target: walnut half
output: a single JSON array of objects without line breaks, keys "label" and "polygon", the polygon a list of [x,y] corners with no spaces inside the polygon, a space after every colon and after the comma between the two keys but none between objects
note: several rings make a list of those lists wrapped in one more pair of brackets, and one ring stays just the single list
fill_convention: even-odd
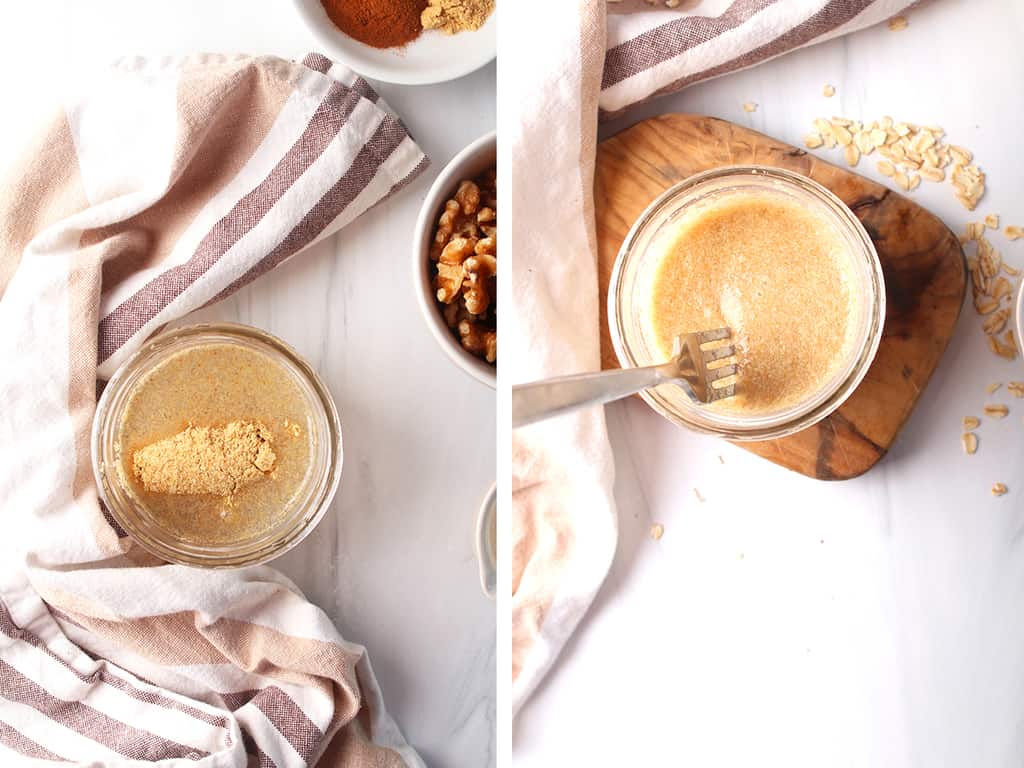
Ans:
[{"label": "walnut half", "polygon": [[492,167],[474,180],[463,180],[441,211],[431,244],[430,257],[435,263],[434,289],[446,323],[466,350],[490,363],[496,363],[497,209],[496,174]]}]

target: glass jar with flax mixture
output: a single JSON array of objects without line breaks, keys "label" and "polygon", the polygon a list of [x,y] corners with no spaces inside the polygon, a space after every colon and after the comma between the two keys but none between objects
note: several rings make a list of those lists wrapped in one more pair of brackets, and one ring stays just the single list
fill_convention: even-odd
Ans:
[{"label": "glass jar with flax mixture", "polygon": [[683,388],[670,383],[641,393],[644,399],[662,416],[689,429],[737,440],[762,440],[780,437],[807,428],[836,410],[861,383],[878,349],[885,315],[885,292],[881,266],[870,238],[852,211],[827,189],[803,176],[777,168],[750,166],[720,168],[691,177],[665,192],[645,210],[626,237],[613,270],[608,297],[612,342],[622,367],[654,365],[670,359],[676,335],[727,326],[732,329],[737,358],[736,395],[708,405],[695,402]]},{"label": "glass jar with flax mixture", "polygon": [[164,560],[195,566],[230,567],[262,563],[285,552],[307,535],[323,517],[338,486],[342,464],[342,439],[337,411],[328,390],[315,372],[289,345],[258,329],[228,323],[177,328],[150,341],[118,370],[108,383],[97,406],[92,438],[93,464],[100,495],[114,519],[145,549]]}]

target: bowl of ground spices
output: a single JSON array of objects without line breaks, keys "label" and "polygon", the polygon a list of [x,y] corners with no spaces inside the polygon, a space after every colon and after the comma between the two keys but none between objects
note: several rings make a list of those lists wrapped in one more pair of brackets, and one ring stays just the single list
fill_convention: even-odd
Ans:
[{"label": "bowl of ground spices", "polygon": [[442,82],[466,75],[493,60],[496,54],[496,0],[293,0],[299,14],[326,54],[343,62],[366,77],[387,82],[412,85]]}]

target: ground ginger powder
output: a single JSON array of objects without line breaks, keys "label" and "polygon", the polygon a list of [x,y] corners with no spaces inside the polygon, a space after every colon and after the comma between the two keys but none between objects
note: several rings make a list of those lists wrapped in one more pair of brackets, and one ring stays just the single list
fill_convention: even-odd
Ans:
[{"label": "ground ginger powder", "polygon": [[261,421],[231,421],[224,428],[190,426],[177,434],[150,444],[136,451],[133,456],[134,475],[148,492],[182,495],[201,494],[229,497],[244,487],[266,476],[274,467],[277,457],[271,446],[273,434]]},{"label": "ground ginger powder", "polygon": [[421,23],[424,29],[437,29],[452,35],[462,31],[473,31],[482,27],[494,9],[496,0],[429,0],[429,5],[421,14]]}]

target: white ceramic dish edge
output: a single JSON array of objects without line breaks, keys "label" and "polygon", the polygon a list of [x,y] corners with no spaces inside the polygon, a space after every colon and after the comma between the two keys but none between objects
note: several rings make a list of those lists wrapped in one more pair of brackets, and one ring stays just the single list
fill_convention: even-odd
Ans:
[{"label": "white ceramic dish edge", "polygon": [[479,563],[481,586],[484,592],[489,598],[494,599],[496,594],[496,558],[497,554],[492,546],[489,531],[492,525],[496,525],[496,484],[492,484],[481,505],[477,520],[476,535],[476,549]]},{"label": "white ceramic dish edge", "polygon": [[432,185],[423,203],[417,220],[412,251],[414,280],[418,302],[427,325],[438,344],[455,364],[470,376],[492,388],[496,388],[496,368],[463,349],[454,335],[445,323],[437,303],[432,283],[431,262],[429,256],[429,243],[439,214],[445,201],[454,192],[460,179],[475,176],[496,162],[496,133],[492,132],[479,138],[463,149],[444,167]]}]

